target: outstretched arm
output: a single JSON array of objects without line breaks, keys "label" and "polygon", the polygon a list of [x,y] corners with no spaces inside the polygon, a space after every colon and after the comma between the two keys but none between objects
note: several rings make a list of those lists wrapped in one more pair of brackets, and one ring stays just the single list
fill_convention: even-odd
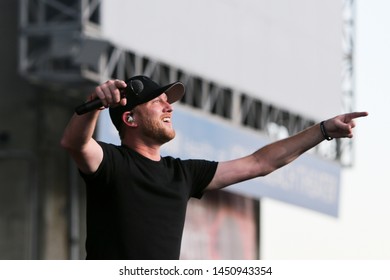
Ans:
[{"label": "outstretched arm", "polygon": [[353,135],[352,130],[355,126],[354,119],[361,117],[367,116],[368,112],[355,112],[337,116],[328,120],[323,123],[323,132],[319,124],[310,127],[288,138],[274,142],[263,147],[252,154],[242,158],[219,163],[214,177],[206,190],[218,189],[243,181],[257,177],[264,176],[289,163],[294,160],[302,154],[325,140],[324,133],[331,138],[352,138]]},{"label": "outstretched arm", "polygon": [[[81,171],[88,174],[95,172],[99,166],[103,158],[103,152],[99,144],[92,138],[98,118],[100,110],[97,110],[81,115],[74,114],[67,126],[61,140],[61,146],[67,150],[76,163],[76,164]],[[127,99],[120,99],[120,88],[125,88],[127,84],[123,81],[117,80],[112,80],[96,87],[89,100],[92,100],[99,97],[105,107],[119,105],[125,105]]]}]

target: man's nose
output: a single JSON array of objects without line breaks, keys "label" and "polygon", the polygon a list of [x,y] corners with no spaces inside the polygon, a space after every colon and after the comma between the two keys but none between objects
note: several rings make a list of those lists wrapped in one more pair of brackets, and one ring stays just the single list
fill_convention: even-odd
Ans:
[{"label": "man's nose", "polygon": [[164,110],[170,112],[174,111],[173,110],[173,108],[172,104],[171,104],[167,101],[165,101],[165,103]]}]

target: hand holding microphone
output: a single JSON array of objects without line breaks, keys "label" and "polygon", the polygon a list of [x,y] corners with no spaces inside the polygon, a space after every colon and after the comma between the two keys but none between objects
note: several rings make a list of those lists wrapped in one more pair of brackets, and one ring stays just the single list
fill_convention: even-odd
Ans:
[{"label": "hand holding microphone", "polygon": [[163,93],[167,94],[169,104],[178,101],[183,96],[185,91],[184,86],[181,82],[176,82],[163,86],[161,86],[146,76],[138,75],[124,81],[120,80],[111,80],[95,88],[95,90],[91,96],[91,100],[75,108],[76,113],[79,115],[104,107],[110,107],[110,115],[113,114],[120,119],[122,116],[123,112],[132,110],[136,106],[147,102],[157,97]]},{"label": "hand holding microphone", "polygon": [[127,85],[124,81],[118,80],[111,80],[95,88],[95,93],[94,91],[95,98],[76,107],[75,112],[80,115],[96,110],[102,107],[107,107],[110,105],[115,104],[126,105],[126,90]]}]

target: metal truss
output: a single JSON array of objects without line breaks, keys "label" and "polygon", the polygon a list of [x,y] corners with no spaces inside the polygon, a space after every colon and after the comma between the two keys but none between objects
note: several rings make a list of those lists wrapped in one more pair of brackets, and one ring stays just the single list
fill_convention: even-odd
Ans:
[{"label": "metal truss", "polygon": [[[83,82],[83,78],[80,74],[80,64],[78,60],[82,55],[82,49],[91,41],[96,40],[100,46],[102,41],[96,38],[99,36],[100,21],[100,0],[19,0],[19,73],[31,81],[39,83],[43,82],[46,84],[57,83],[61,84],[68,83],[79,83]],[[100,52],[101,48],[96,50]]]},{"label": "metal truss", "polygon": [[[355,0],[343,0],[343,39],[342,43],[343,53],[342,76],[342,112],[353,112],[355,108],[354,84],[354,66],[355,28]],[[341,163],[345,166],[351,166],[354,162],[353,141],[338,140],[337,151]]]},{"label": "metal truss", "polygon": [[[122,49],[104,40],[99,37],[99,18],[100,0],[20,0],[20,19],[20,56],[19,69],[21,74],[28,79],[40,83],[55,83],[65,87],[72,83],[83,83],[87,82],[100,83],[111,78],[124,79],[133,75],[142,74],[147,75],[163,85],[178,79],[186,85],[186,94],[180,103],[184,105],[193,107],[207,114],[212,114],[229,120],[234,124],[252,128],[267,134],[272,138],[279,138],[294,134],[317,122],[317,120],[308,119],[298,114],[258,99],[247,93],[236,90],[161,62],[152,59],[127,49]],[[353,102],[353,15],[354,0],[344,0],[343,59],[343,111],[351,111]],[[352,150],[352,142],[338,140],[319,145],[313,151],[325,158],[339,162],[346,167],[353,163]]]}]

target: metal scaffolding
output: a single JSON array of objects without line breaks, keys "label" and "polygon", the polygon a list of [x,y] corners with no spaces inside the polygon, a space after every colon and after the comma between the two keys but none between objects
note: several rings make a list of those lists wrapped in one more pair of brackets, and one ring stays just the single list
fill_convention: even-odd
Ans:
[{"label": "metal scaffolding", "polygon": [[[309,119],[299,114],[255,98],[249,93],[245,93],[163,63],[149,58],[127,49],[122,49],[103,39],[100,35],[100,16],[101,0],[20,0],[19,73],[31,82],[48,85],[53,84],[66,88],[71,83],[81,84],[90,83],[99,83],[111,78],[123,79],[138,74],[145,74],[162,84],[168,83],[175,80],[181,80],[186,86],[186,94],[181,102],[187,106],[191,106],[207,114],[212,114],[227,119],[236,124],[258,130],[275,137],[291,135],[317,122],[318,120]],[[344,22],[342,47],[344,52],[342,74],[343,111],[353,111],[353,84],[354,0],[344,0],[343,18]],[[353,164],[353,141],[338,140],[316,146],[315,152],[325,158],[340,162],[344,167]]]}]

